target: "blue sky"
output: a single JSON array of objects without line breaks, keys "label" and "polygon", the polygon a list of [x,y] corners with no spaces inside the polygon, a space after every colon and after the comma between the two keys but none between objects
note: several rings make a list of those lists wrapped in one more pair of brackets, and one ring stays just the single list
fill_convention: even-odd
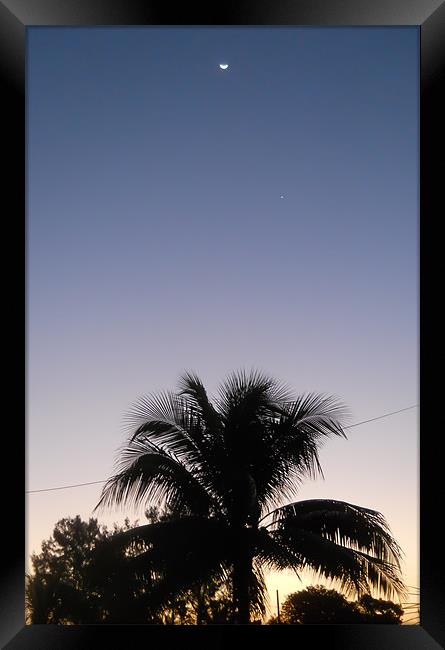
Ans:
[{"label": "blue sky", "polygon": [[[175,386],[183,369],[196,369],[212,392],[231,369],[258,367],[289,383],[297,393],[312,390],[336,394],[349,405],[355,422],[418,403],[418,28],[279,28],[29,28],[28,33],[28,400],[27,456],[28,490],[105,479],[111,474],[117,449],[123,441],[122,414],[140,394]],[[418,412],[413,410],[350,430],[349,441],[329,441],[320,455],[327,479],[303,486],[300,498],[339,498],[383,511],[406,553],[406,571],[411,585],[417,582],[417,472]],[[58,519],[69,514],[89,517],[101,490],[98,486],[28,496],[28,551],[37,550]],[[121,521],[125,513],[111,513],[104,521]],[[289,577],[282,590],[300,588]]]}]

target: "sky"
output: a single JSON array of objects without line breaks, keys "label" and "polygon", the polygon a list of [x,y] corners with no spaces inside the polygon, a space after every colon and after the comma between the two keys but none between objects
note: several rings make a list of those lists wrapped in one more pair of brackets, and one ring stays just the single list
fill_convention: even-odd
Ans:
[{"label": "sky", "polygon": [[[291,385],[297,394],[312,390],[336,395],[351,408],[351,424],[418,404],[418,200],[419,36],[417,28],[214,28],[48,28],[32,27],[27,29],[27,491],[108,479],[124,437],[122,419],[130,404],[142,394],[175,388],[183,370],[196,370],[212,394],[231,370],[258,368]],[[383,512],[404,552],[404,577],[408,585],[418,587],[418,408],[349,429],[348,440],[330,439],[319,453],[326,478],[304,483],[298,498],[338,498]],[[102,487],[97,485],[27,495],[27,559],[52,532],[55,522],[67,516],[91,517]],[[267,580],[273,602],[306,585],[293,576],[272,574]],[[144,518],[141,512],[117,511],[98,516],[104,524]]]}]

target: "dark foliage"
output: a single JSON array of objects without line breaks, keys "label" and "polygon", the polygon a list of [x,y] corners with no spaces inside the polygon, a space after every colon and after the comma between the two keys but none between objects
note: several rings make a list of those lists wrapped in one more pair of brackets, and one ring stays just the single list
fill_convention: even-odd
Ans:
[{"label": "dark foliage", "polygon": [[[33,570],[26,580],[26,615],[28,623],[79,624],[97,623],[200,624],[225,623],[233,618],[230,581],[209,580],[204,584],[194,584],[191,588],[159,602],[148,572],[139,570],[135,559],[137,555],[134,549],[105,543],[114,537],[134,528],[127,519],[123,527],[116,526],[111,530],[99,525],[95,518],[85,522],[79,516],[60,520],[55,527],[52,537],[42,543],[42,552],[31,557]],[[176,514],[168,510],[161,512],[156,508],[150,508],[146,513],[146,518],[153,524],[170,521]]]},{"label": "dark foliage", "polygon": [[332,397],[311,393],[292,399],[290,391],[271,378],[257,372],[232,374],[222,386],[216,399],[211,402],[200,379],[190,372],[182,377],[178,394],[168,392],[141,398],[128,413],[129,437],[119,455],[116,472],[105,485],[97,508],[132,505],[136,507],[166,506],[175,516],[126,531],[106,541],[111,549],[128,552],[131,566],[150,581],[150,603],[155,608],[179,598],[186,592],[213,583],[230,586],[233,622],[244,623],[265,613],[264,569],[312,570],[318,575],[333,579],[346,594],[370,595],[372,587],[383,595],[403,594],[399,561],[401,553],[383,516],[378,512],[340,501],[324,500],[294,501],[301,481],[322,474],[318,454],[321,444],[330,436],[344,436],[345,407]]},{"label": "dark foliage", "polygon": [[[281,614],[281,622],[289,624],[344,624],[367,623],[400,624],[403,613],[402,607],[394,602],[380,599],[375,599],[368,595],[364,595],[356,601],[347,600],[342,594],[332,589],[327,589],[321,586],[317,586],[293,593],[288,596],[283,604]],[[277,623],[276,619],[272,619],[271,623]]]},{"label": "dark foliage", "polygon": [[136,576],[124,552],[114,552],[109,561],[105,562],[96,551],[104,542],[116,535],[132,528],[128,519],[122,528],[115,526],[111,532],[91,517],[87,523],[77,516],[60,520],[55,526],[52,537],[42,543],[42,552],[32,556],[32,573],[27,576],[26,591],[27,618],[29,623],[58,623],[73,624],[107,622],[146,622],[149,617],[149,608],[143,597],[145,584],[144,577]]}]

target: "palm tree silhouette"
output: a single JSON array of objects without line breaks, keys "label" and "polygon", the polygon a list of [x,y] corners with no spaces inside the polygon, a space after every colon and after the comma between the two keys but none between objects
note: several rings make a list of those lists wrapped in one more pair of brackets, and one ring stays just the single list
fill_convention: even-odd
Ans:
[{"label": "palm tree silhouette", "polygon": [[212,579],[230,580],[235,623],[249,623],[252,605],[261,607],[265,600],[264,570],[313,569],[318,575],[334,580],[345,593],[369,594],[371,588],[384,595],[403,595],[404,589],[400,576],[401,550],[392,536],[384,517],[379,512],[340,501],[318,499],[293,502],[302,479],[322,475],[318,450],[323,440],[332,435],[346,437],[344,431],[345,407],[333,397],[310,393],[292,399],[290,391],[274,379],[256,371],[232,373],[221,386],[217,397],[211,403],[201,380],[193,373],[183,374],[178,393],[167,392],[140,398],[126,416],[131,433],[120,455],[116,473],[106,482],[96,509],[114,506],[162,503],[178,515],[165,521],[138,527],[114,538],[139,550],[133,559],[136,568],[149,572],[153,579],[151,598],[165,598]]}]

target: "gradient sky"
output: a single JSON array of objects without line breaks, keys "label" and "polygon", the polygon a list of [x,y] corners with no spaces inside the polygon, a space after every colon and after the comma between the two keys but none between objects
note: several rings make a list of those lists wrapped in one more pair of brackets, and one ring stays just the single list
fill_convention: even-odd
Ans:
[{"label": "gradient sky", "polygon": [[[131,402],[143,393],[175,387],[182,370],[196,369],[211,392],[232,369],[257,367],[292,385],[296,393],[310,390],[333,393],[349,404],[353,423],[418,403],[418,28],[130,28],[28,28],[28,364],[27,490],[107,479],[123,440],[122,417]],[[418,586],[418,408],[349,430],[348,440],[327,441],[320,455],[326,478],[303,485],[300,498],[336,498],[383,511],[405,553],[405,579],[409,585]],[[99,499],[100,484],[27,496],[27,552],[38,551],[59,518],[78,514],[87,519]],[[280,598],[302,587],[294,576],[270,576],[269,589],[280,588]],[[123,521],[125,511],[98,517],[103,522]],[[224,73],[217,65],[223,61],[230,65]]]}]

